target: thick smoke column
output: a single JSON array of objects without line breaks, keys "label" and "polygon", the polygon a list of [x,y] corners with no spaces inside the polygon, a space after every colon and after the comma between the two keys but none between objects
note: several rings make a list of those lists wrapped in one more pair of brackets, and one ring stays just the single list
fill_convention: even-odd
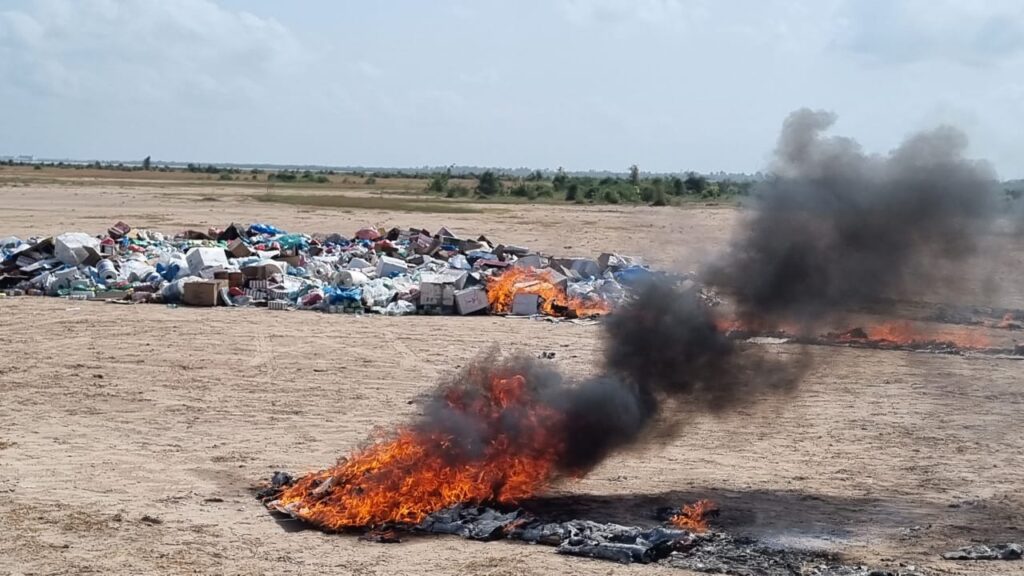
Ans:
[{"label": "thick smoke column", "polygon": [[913,135],[888,156],[867,156],[853,139],[821,135],[837,118],[830,113],[805,109],[793,113],[785,122],[777,147],[773,176],[757,189],[753,210],[729,252],[707,272],[708,279],[731,292],[748,319],[782,318],[812,323],[822,315],[885,298],[912,298],[920,295],[936,281],[955,282],[957,274],[942,274],[975,252],[978,235],[988,228],[995,210],[994,175],[988,165],[963,158],[967,137],[953,128],[945,127]]},{"label": "thick smoke column", "polygon": [[[813,323],[819,316],[887,297],[908,297],[929,286],[945,264],[956,263],[975,252],[975,238],[986,228],[994,211],[993,174],[985,165],[963,159],[966,137],[949,127],[912,136],[887,157],[867,156],[852,139],[821,136],[836,120],[832,114],[801,109],[784,122],[771,179],[758,188],[754,209],[732,247],[707,273],[714,283],[728,288],[749,320],[783,319]],[[604,328],[605,357],[600,375],[576,382],[529,358],[484,358],[443,386],[417,427],[423,434],[453,439],[445,445],[446,455],[455,460],[480,458],[496,441],[507,442],[513,452],[535,455],[556,445],[553,474],[583,474],[612,452],[671,434],[692,413],[721,411],[775,392],[791,390],[809,363],[800,353],[785,360],[725,337],[696,289],[683,290],[665,283],[652,283],[606,321]],[[519,406],[494,397],[493,381],[523,375],[529,401]],[[501,405],[500,415],[465,409],[467,397],[471,406]],[[551,434],[538,443],[538,425]]]}]

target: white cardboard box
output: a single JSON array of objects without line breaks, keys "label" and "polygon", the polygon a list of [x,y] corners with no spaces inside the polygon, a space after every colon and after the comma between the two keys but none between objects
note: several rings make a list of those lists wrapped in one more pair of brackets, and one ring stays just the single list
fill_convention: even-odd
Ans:
[{"label": "white cardboard box", "polygon": [[213,267],[228,267],[228,262],[224,248],[197,247],[188,251],[186,255],[186,261],[192,274],[198,276],[203,269]]},{"label": "white cardboard box", "polygon": [[377,278],[385,278],[408,272],[408,267],[405,261],[400,259],[386,256],[381,256],[378,260],[376,270]]},{"label": "white cardboard box", "polygon": [[535,294],[521,293],[515,295],[513,299],[511,314],[518,316],[531,316],[539,313],[539,305],[540,297]]},{"label": "white cardboard box", "polygon": [[99,240],[85,233],[67,233],[57,236],[54,240],[54,255],[64,264],[70,266],[76,266],[88,259],[89,255],[86,249],[88,247],[98,252],[100,245]]},{"label": "white cardboard box", "polygon": [[454,299],[457,311],[461,316],[488,309],[489,303],[486,291],[481,285],[454,292]]}]

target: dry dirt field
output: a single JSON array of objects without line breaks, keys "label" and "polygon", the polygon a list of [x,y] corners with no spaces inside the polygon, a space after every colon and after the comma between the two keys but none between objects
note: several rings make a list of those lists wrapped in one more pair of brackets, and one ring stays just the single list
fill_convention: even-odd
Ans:
[{"label": "dry dirt field", "polygon": [[[170,308],[154,305],[126,306],[36,298],[0,300],[0,574],[531,574],[683,574],[658,566],[624,566],[556,555],[548,548],[503,542],[484,544],[442,537],[415,538],[398,545],[379,545],[313,531],[286,532],[253,498],[249,487],[275,470],[308,471],[328,464],[363,441],[374,427],[388,427],[418,413],[418,398],[439,378],[495,346],[535,354],[554,350],[559,368],[578,375],[592,371],[600,356],[600,327],[498,318],[380,317],[252,310]],[[698,416],[672,444],[615,456],[585,479],[557,486],[554,496],[572,496],[581,517],[627,523],[648,521],[653,507],[707,497],[720,502],[723,512],[715,526],[781,544],[832,549],[855,561],[893,567],[902,562],[950,574],[1024,574],[1024,563],[964,564],[941,561],[940,552],[974,542],[1024,541],[1022,361],[816,347],[814,367],[793,397],[765,399],[757,408],[720,417]],[[210,184],[199,199],[195,187],[140,187],[122,184],[80,186],[38,184],[0,187],[0,233],[27,236],[77,230],[98,233],[117,220],[165,231],[262,219],[294,231],[350,233],[363,224],[447,227],[561,254],[591,254],[606,250],[645,256],[656,266],[686,269],[725,244],[741,211],[731,207],[652,208],[503,205],[469,215],[328,210],[258,203]],[[1022,246],[1002,234],[990,240],[1004,247],[971,303],[1024,308]]]}]

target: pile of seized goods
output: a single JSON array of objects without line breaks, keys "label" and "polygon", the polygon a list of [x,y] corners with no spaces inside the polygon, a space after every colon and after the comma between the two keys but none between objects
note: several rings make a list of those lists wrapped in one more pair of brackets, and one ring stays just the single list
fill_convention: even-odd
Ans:
[{"label": "pile of seized goods", "polygon": [[176,304],[195,306],[263,306],[272,309],[309,309],[330,312],[372,312],[390,315],[419,314],[492,314],[584,318],[606,313],[627,296],[630,289],[650,278],[654,273],[631,258],[604,253],[597,258],[551,258],[519,246],[496,244],[484,236],[467,240],[444,228],[433,233],[419,229],[359,229],[353,237],[289,233],[267,224],[237,225],[203,231],[189,230],[171,237],[118,222],[100,237],[78,232],[25,240],[14,237],[0,238],[0,296],[45,295],[75,299]]}]

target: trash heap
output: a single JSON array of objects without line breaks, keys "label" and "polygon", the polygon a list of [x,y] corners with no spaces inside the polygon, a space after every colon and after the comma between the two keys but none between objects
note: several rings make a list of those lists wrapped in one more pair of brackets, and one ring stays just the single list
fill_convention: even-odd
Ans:
[{"label": "trash heap", "polygon": [[370,312],[391,315],[418,314],[495,314],[584,318],[608,312],[627,295],[628,290],[653,274],[631,258],[605,253],[596,258],[551,258],[519,246],[497,244],[482,235],[475,239],[461,238],[445,227],[433,233],[419,229],[359,229],[354,236],[292,234],[268,224],[237,225],[205,231],[189,230],[171,237],[118,222],[100,237],[78,232],[25,240],[14,237],[0,238],[0,296],[41,295],[132,303],[146,302],[198,306],[262,306],[272,309],[308,309],[329,312]]}]

